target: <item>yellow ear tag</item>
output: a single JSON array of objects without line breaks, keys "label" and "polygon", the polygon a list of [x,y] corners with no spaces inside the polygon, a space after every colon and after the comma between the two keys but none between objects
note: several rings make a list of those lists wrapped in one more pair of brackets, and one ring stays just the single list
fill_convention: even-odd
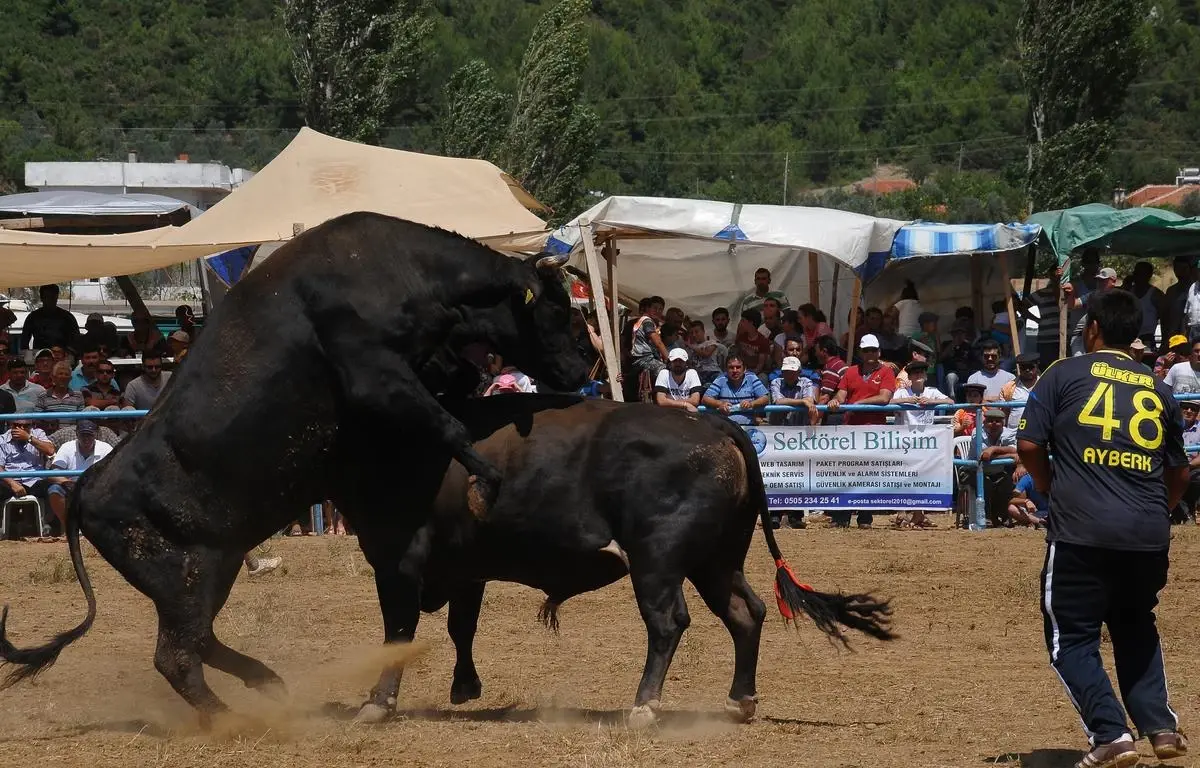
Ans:
[{"label": "yellow ear tag", "polygon": [[531,289],[527,288],[525,294],[525,304],[527,305],[532,302],[534,297]]}]

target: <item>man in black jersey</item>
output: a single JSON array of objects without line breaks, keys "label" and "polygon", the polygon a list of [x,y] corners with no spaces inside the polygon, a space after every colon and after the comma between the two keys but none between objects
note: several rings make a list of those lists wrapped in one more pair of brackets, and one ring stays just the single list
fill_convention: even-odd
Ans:
[{"label": "man in black jersey", "polygon": [[1018,431],[1018,451],[1038,490],[1050,494],[1046,558],[1042,573],[1044,630],[1051,661],[1081,718],[1092,749],[1076,768],[1123,768],[1139,760],[1125,715],[1103,667],[1099,651],[1102,624],[1108,625],[1121,695],[1139,735],[1148,737],[1157,756],[1164,759],[1187,754],[1187,742],[1167,699],[1164,663],[1153,611],[1167,579],[1171,511],[1178,503],[1188,483],[1188,462],[1182,438],[1181,411],[1169,388],[1123,352],[1138,335],[1142,314],[1137,298],[1118,288],[1093,298],[1084,337],[1088,354],[1060,360],[1047,369],[1030,394]]}]

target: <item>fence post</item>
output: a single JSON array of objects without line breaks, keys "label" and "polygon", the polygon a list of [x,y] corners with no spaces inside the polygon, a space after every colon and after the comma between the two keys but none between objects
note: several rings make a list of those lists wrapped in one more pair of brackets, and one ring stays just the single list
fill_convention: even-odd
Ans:
[{"label": "fence post", "polygon": [[969,525],[969,530],[986,530],[987,525],[985,492],[984,487],[984,476],[981,456],[983,449],[983,442],[982,437],[984,405],[976,407],[976,416],[974,438],[976,465],[976,496],[972,519]]}]

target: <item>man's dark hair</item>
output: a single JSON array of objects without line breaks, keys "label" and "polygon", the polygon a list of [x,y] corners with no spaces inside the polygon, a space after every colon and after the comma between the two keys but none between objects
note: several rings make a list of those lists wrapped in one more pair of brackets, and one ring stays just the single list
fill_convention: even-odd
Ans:
[{"label": "man's dark hair", "polygon": [[989,338],[982,341],[979,346],[981,351],[999,350],[1001,345],[994,339]]},{"label": "man's dark hair", "polygon": [[1095,322],[1106,346],[1117,347],[1126,347],[1137,337],[1142,324],[1142,311],[1140,300],[1130,292],[1122,289],[1115,288],[1089,297],[1088,306],[1089,324]]},{"label": "man's dark hair", "polygon": [[757,329],[762,323],[762,315],[757,309],[749,309],[741,312],[741,318],[750,321]]},{"label": "man's dark hair", "polygon": [[824,335],[816,339],[815,346],[828,355],[836,355],[839,350],[837,343],[833,336],[828,335]]},{"label": "man's dark hair", "polygon": [[740,354],[736,353],[730,353],[726,358],[725,364],[727,368],[729,364],[735,360],[742,363],[743,367],[746,367],[745,362],[743,358]]},{"label": "man's dark hair", "polygon": [[729,310],[725,307],[718,307],[711,312],[711,317],[715,322],[716,316],[723,314],[727,317],[730,315]]},{"label": "man's dark hair", "polygon": [[157,360],[161,363],[163,358],[162,354],[157,348],[143,352],[141,356],[141,363],[144,364],[148,360]]},{"label": "man's dark hair", "polygon": [[656,295],[649,297],[650,303],[660,305],[666,307],[666,302],[664,298]]},{"label": "man's dark hair", "polygon": [[643,313],[651,307],[653,303],[653,299],[650,297],[643,297],[639,302],[638,307],[638,311]]},{"label": "man's dark hair", "polygon": [[702,320],[691,320],[689,326],[691,328],[699,327],[702,329],[706,328]]},{"label": "man's dark hair", "polygon": [[955,312],[955,318],[957,319],[961,318],[972,319],[974,318],[974,312],[972,308],[968,306],[960,306]]},{"label": "man's dark hair", "polygon": [[806,316],[813,317],[817,309],[815,305],[811,303],[804,303],[796,309],[797,312]]},{"label": "man's dark hair", "polygon": [[18,357],[9,360],[7,364],[7,369],[10,371],[17,369],[23,369],[27,370],[27,365],[23,358]]},{"label": "man's dark hair", "polygon": [[769,277],[772,275],[769,269],[764,267],[760,267],[755,270],[754,276],[756,277],[761,274],[765,274]]},{"label": "man's dark hair", "polygon": [[790,322],[794,325],[799,325],[799,311],[792,309],[788,309],[782,311],[781,318],[781,322],[786,323]]},{"label": "man's dark hair", "polygon": [[667,322],[660,327],[660,337],[666,337],[677,336],[680,330],[679,324]]},{"label": "man's dark hair", "polygon": [[39,287],[39,293],[46,290],[51,290],[56,293],[60,293],[60,287],[56,284],[53,283],[49,284],[44,284]]},{"label": "man's dark hair", "polygon": [[871,307],[866,310],[865,315],[877,315],[881,317],[883,316],[883,312],[880,308],[876,307]]},{"label": "man's dark hair", "polygon": [[79,351],[80,355],[92,352],[99,352],[99,344],[94,339],[90,339],[86,337],[83,337],[81,342]]}]

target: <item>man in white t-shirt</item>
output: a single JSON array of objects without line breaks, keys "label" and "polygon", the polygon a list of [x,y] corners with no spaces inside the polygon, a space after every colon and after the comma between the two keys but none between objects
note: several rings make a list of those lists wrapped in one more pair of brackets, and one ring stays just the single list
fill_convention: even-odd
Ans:
[{"label": "man in white t-shirt", "polygon": [[654,385],[655,401],[659,406],[681,408],[693,413],[697,411],[703,390],[703,386],[696,371],[688,367],[688,353],[686,349],[676,348],[668,352],[668,367],[659,372]]},{"label": "man in white t-shirt", "polygon": [[[928,363],[924,361],[912,361],[905,368],[909,382],[908,386],[898,388],[893,394],[891,402],[897,404],[930,405],[939,404],[950,404],[954,401],[935,387],[927,386]],[[895,423],[907,425],[929,425],[934,424],[935,410],[903,409],[896,414]]]},{"label": "man in white t-shirt", "polygon": [[984,385],[985,389],[984,402],[1000,401],[1003,386],[1016,378],[1013,374],[1000,368],[1000,346],[995,340],[987,339],[980,345],[982,364],[982,368],[969,377],[967,383]]},{"label": "man in white t-shirt", "polygon": [[[85,470],[112,452],[112,445],[96,439],[97,426],[95,422],[89,419],[81,419],[76,426],[76,439],[63,444],[54,455],[49,468],[76,471]],[[74,486],[78,476],[51,478],[47,494],[50,507],[65,531],[66,496]]]},{"label": "man in white t-shirt", "polygon": [[1191,353],[1189,359],[1175,364],[1168,371],[1163,381],[1169,386],[1175,394],[1181,394],[1200,393],[1200,340],[1194,340],[1191,346]]}]

